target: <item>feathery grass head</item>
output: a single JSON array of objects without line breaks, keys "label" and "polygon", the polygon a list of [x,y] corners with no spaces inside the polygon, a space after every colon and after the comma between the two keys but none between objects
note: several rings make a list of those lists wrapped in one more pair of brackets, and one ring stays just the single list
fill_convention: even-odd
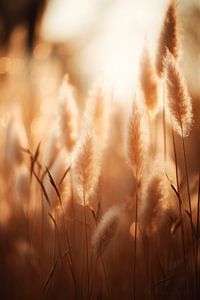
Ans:
[{"label": "feathery grass head", "polygon": [[156,231],[161,225],[163,213],[165,209],[167,195],[168,195],[166,180],[164,172],[161,172],[161,170],[159,170],[159,174],[157,170],[157,172],[153,172],[153,176],[152,174],[147,184],[146,190],[144,193],[143,198],[141,202],[141,209],[139,215],[139,220],[143,227],[146,231],[149,235],[150,234]]},{"label": "feathery grass head", "polygon": [[107,210],[107,211],[102,218],[95,231],[92,238],[92,245],[95,253],[97,257],[98,257],[103,254],[103,253],[113,238],[117,230],[118,225],[121,214],[120,208],[116,206],[114,206]]},{"label": "feathery grass head", "polygon": [[177,59],[179,55],[179,28],[177,16],[177,8],[175,0],[172,0],[170,3],[166,12],[160,36],[157,54],[156,65],[158,75],[160,76],[163,74],[164,68],[164,61],[166,57],[167,52],[167,48],[170,51],[173,56]]},{"label": "feathery grass head", "polygon": [[131,114],[129,120],[128,128],[127,145],[127,156],[129,165],[131,168],[137,181],[140,181],[145,164],[146,160],[146,147],[148,142],[147,140],[145,124],[146,120],[144,116],[145,112],[145,108],[142,112],[142,110],[139,104],[139,103],[133,103],[132,108]]},{"label": "feathery grass head", "polygon": [[89,94],[89,96],[87,100],[85,116],[86,120],[89,124],[89,126],[93,126],[94,129],[97,136],[100,138],[102,147],[106,144],[108,136],[109,126],[109,101],[110,101],[109,97],[108,92],[106,92],[102,86],[98,82],[92,89]]},{"label": "feathery grass head", "polygon": [[181,73],[177,63],[172,54],[168,52],[166,62],[166,74],[167,96],[167,102],[171,120],[174,127],[178,134],[185,136],[189,135],[192,123],[192,104],[190,96],[189,96],[185,80]]},{"label": "feathery grass head", "polygon": [[146,44],[145,46],[142,54],[141,61],[140,80],[143,93],[144,93],[144,97],[147,108],[151,111],[155,109],[156,106],[158,101],[158,81],[156,72],[155,67],[153,62],[148,48]]},{"label": "feathery grass head", "polygon": [[68,151],[72,150],[76,142],[78,133],[78,126],[77,122],[78,116],[78,112],[76,104],[74,97],[74,94],[73,89],[69,82],[68,76],[65,76],[62,84],[60,89],[59,102],[59,121],[61,133],[61,136],[66,146]]},{"label": "feathery grass head", "polygon": [[85,129],[80,139],[77,144],[74,154],[72,167],[73,173],[74,186],[79,197],[83,205],[89,203],[90,198],[95,192],[97,186],[100,173],[100,166],[99,153],[97,147],[96,139],[94,133],[90,130]]}]

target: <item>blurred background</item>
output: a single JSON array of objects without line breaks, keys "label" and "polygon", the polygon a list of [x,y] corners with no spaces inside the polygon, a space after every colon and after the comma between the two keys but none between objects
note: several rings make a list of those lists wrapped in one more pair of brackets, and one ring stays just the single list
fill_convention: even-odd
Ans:
[{"label": "blurred background", "polygon": [[[46,77],[53,76],[55,80],[63,73],[68,73],[80,92],[86,91],[93,81],[102,79],[114,88],[117,98],[125,100],[136,82],[138,71],[138,63],[145,39],[147,39],[152,52],[156,51],[157,39],[168,0],[144,0],[140,1],[122,0],[34,0],[27,1],[23,0],[0,0],[0,14],[1,52],[0,71],[2,75],[20,72],[20,69],[25,61],[19,60],[26,57],[24,51],[28,50],[35,64],[48,69],[50,63],[53,71]],[[200,34],[198,29],[200,9],[200,4],[198,0],[182,0],[177,3],[184,34],[183,49],[184,64],[185,70],[190,78],[192,88],[196,91],[199,81],[199,54],[198,43]]]},{"label": "blurred background", "polygon": [[[165,0],[143,0],[139,1],[125,0],[14,0],[0,0],[0,125],[5,128],[12,102],[22,105],[24,122],[31,131],[33,135],[37,136],[37,140],[41,138],[46,126],[44,120],[53,115],[60,84],[64,74],[68,73],[71,82],[75,87],[80,110],[84,108],[85,99],[88,91],[95,82],[100,81],[104,83],[108,89],[113,91],[114,101],[116,106],[126,107],[125,103],[130,103],[134,91],[137,87],[140,56],[145,42],[147,41],[151,52],[155,58],[156,53],[158,37],[166,8],[169,2]],[[199,0],[183,0],[177,1],[182,37],[182,58],[180,63],[188,82],[191,94],[194,100],[196,119],[199,119],[198,106],[200,75],[199,69],[200,63],[200,53],[199,49],[200,39],[200,4]],[[197,125],[197,132],[194,131],[200,144]],[[196,147],[198,152],[194,154],[197,158],[200,147]]]}]

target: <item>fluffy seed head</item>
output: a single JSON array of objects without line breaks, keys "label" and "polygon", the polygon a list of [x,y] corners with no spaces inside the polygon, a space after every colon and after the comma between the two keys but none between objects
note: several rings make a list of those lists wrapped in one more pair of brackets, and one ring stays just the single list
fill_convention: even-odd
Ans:
[{"label": "fluffy seed head", "polygon": [[170,51],[175,58],[178,58],[179,54],[179,32],[177,16],[177,9],[176,5],[175,0],[172,0],[166,12],[160,36],[156,62],[157,72],[159,76],[161,76],[163,72],[164,68],[164,61],[167,53],[167,49]]},{"label": "fluffy seed head", "polygon": [[[97,185],[100,173],[100,166],[99,155],[98,150],[96,146],[97,145],[95,136],[93,132],[89,131],[85,131],[80,139],[74,152],[73,165],[72,167],[74,184],[76,191],[83,205],[87,204],[89,202],[90,198],[95,192]],[[85,199],[83,199],[83,192],[85,196]]]},{"label": "fluffy seed head", "polygon": [[181,73],[177,63],[172,55],[168,52],[167,58],[166,69],[166,74],[167,82],[166,80],[167,90],[167,98],[168,108],[173,125],[178,134],[185,136],[189,135],[192,123],[192,106],[191,99],[188,93],[186,83]]},{"label": "fluffy seed head", "polygon": [[78,120],[78,112],[74,97],[73,89],[71,85],[69,83],[68,76],[65,76],[62,84],[60,89],[59,102],[59,121],[61,133],[61,136],[66,146],[68,151],[71,151],[73,148],[77,139],[78,131],[77,118]]},{"label": "fluffy seed head", "polygon": [[145,102],[147,107],[150,111],[155,109],[158,99],[158,81],[156,72],[154,64],[150,55],[149,50],[147,46],[145,46],[143,50],[143,51],[141,59],[141,68],[140,77],[141,85],[144,95]]},{"label": "fluffy seed head", "polygon": [[145,163],[146,157],[146,147],[147,141],[145,138],[145,123],[146,121],[143,115],[145,112],[143,110],[143,114],[139,104],[134,103],[132,107],[132,111],[130,117],[128,127],[127,148],[127,156],[129,165],[133,171],[135,178],[139,181],[141,178]]},{"label": "fluffy seed head", "polygon": [[139,219],[141,224],[148,234],[150,234],[156,231],[161,224],[162,220],[163,213],[165,209],[165,201],[167,197],[166,181],[164,175],[165,177],[164,173],[159,172],[159,174],[153,174],[149,181],[141,203],[141,210],[139,214]]},{"label": "fluffy seed head", "polygon": [[111,241],[115,234],[118,226],[119,220],[121,214],[120,209],[119,207],[113,206],[105,213],[102,219],[98,225],[93,235],[92,239],[92,243],[94,251],[97,257],[98,257],[103,254],[103,253]]},{"label": "fluffy seed head", "polygon": [[101,142],[101,145],[104,146],[106,142],[108,137],[109,126],[109,119],[108,121],[109,115],[109,97],[108,93],[104,91],[103,87],[99,84],[96,84],[92,89],[89,94],[89,96],[87,101],[85,117],[86,117],[86,121],[94,128],[96,135],[100,138]]}]

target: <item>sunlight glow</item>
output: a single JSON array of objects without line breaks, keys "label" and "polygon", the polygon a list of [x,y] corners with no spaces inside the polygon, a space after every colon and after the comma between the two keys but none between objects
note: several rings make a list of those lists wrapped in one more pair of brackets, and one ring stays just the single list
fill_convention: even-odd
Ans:
[{"label": "sunlight glow", "polygon": [[[81,1],[83,0],[70,1],[56,0],[50,5],[43,23],[43,34],[48,39],[57,41],[61,38],[65,38],[66,42],[72,38],[77,44],[81,44],[80,51],[76,54],[78,57],[78,67],[82,76],[84,77],[84,81],[89,84],[98,79],[100,73],[104,80],[114,91],[116,99],[123,101],[128,101],[133,90],[137,86],[138,70],[141,52],[145,41],[148,35],[148,41],[151,51],[155,50],[155,46],[161,22],[166,5],[169,1],[165,0],[161,1],[155,0],[149,1],[145,0],[141,1],[121,0],[115,1],[115,4],[110,5],[97,1]],[[104,5],[104,13],[102,14],[103,6]],[[57,13],[54,12],[57,8]]]}]

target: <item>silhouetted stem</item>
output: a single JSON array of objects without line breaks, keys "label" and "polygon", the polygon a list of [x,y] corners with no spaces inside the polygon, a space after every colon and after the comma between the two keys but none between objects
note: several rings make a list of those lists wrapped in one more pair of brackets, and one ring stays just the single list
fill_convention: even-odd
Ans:
[{"label": "silhouetted stem", "polygon": [[[179,196],[180,194],[180,188],[179,179],[178,170],[177,153],[176,148],[175,137],[173,127],[172,129],[172,138],[173,142],[174,158],[175,162],[176,178],[177,189]],[[181,203],[182,202],[178,201],[179,205],[179,213],[182,220],[181,225],[181,233],[182,241],[183,253],[184,267],[186,267],[186,262],[185,245],[184,228],[182,213],[182,208]]]},{"label": "silhouetted stem", "polygon": [[89,288],[90,284],[89,277],[89,256],[88,241],[87,224],[87,219],[86,204],[86,200],[84,186],[83,189],[83,200],[84,210],[84,214],[85,230],[85,235],[86,251],[86,262],[87,278],[87,297],[89,294]]},{"label": "silhouetted stem", "polygon": [[138,211],[138,188],[136,185],[135,205],[135,220],[134,237],[134,252],[133,269],[133,299],[135,300],[136,298],[136,268],[137,252],[137,227]]},{"label": "silhouetted stem", "polygon": [[167,154],[166,145],[166,121],[165,106],[165,87],[163,82],[163,110],[162,114],[163,128],[163,137],[164,141],[163,139],[164,147],[164,160],[166,164],[166,152]]},{"label": "silhouetted stem", "polygon": [[198,298],[199,294],[199,282],[198,265],[198,251],[199,235],[199,226],[200,210],[199,212],[200,206],[200,173],[199,171],[199,175],[198,190],[198,195],[197,212],[197,228],[196,245],[196,255],[195,259],[196,275],[196,280],[197,296],[196,294],[198,300],[199,296]]}]

